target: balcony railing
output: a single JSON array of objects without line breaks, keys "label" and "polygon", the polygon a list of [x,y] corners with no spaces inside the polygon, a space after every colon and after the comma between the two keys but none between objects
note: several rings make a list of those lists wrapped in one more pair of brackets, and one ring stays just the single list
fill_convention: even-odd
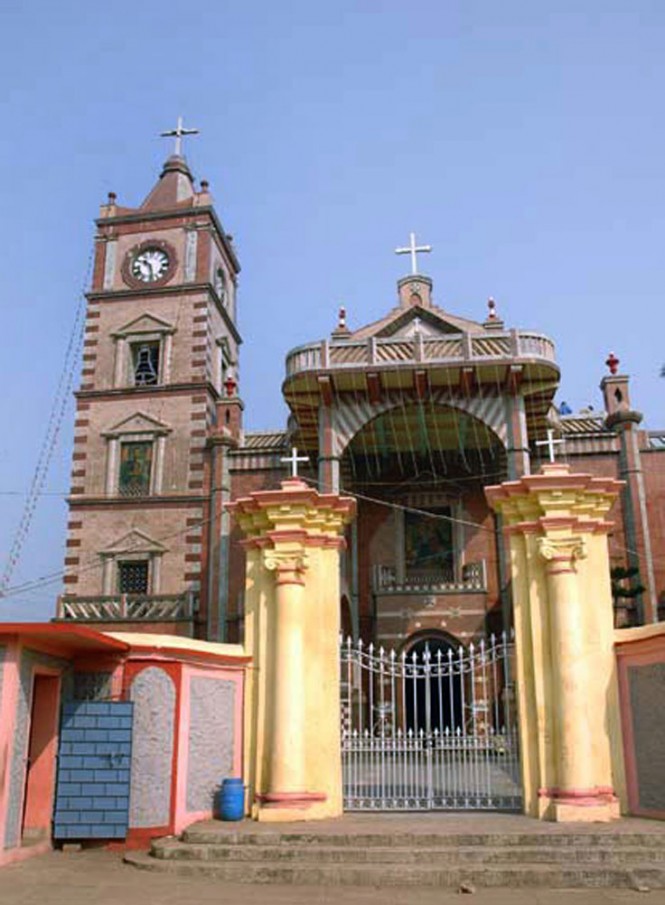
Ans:
[{"label": "balcony railing", "polygon": [[421,593],[436,594],[445,594],[465,592],[485,592],[487,588],[486,566],[485,560],[462,565],[459,577],[455,576],[453,569],[440,571],[435,574],[428,572],[407,571],[403,578],[398,577],[397,570],[394,566],[375,565],[373,572],[373,588],[375,593],[386,593],[417,594]]},{"label": "balcony railing", "polygon": [[553,342],[546,336],[537,333],[513,330],[503,333],[477,335],[471,334],[453,334],[438,338],[424,338],[421,334],[407,339],[378,339],[374,337],[362,342],[333,341],[327,340],[298,347],[288,355],[286,365],[287,377],[306,371],[346,369],[350,370],[370,366],[409,364],[481,363],[504,360],[527,359],[537,359],[551,363],[555,363],[555,351]]},{"label": "balcony railing", "polygon": [[173,595],[133,595],[121,594],[108,596],[80,596],[63,595],[58,599],[56,620],[67,621],[110,622],[128,622],[135,621],[142,622],[190,620],[193,616],[195,611],[193,594]]}]

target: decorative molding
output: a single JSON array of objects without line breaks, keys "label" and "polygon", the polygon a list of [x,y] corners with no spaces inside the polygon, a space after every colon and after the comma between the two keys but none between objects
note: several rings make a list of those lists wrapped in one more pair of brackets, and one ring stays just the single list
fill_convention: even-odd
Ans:
[{"label": "decorative molding", "polygon": [[576,536],[562,538],[550,538],[544,537],[538,538],[538,552],[545,560],[554,564],[565,562],[573,566],[576,560],[586,558],[587,554],[587,550],[585,541],[582,537]]},{"label": "decorative molding", "polygon": [[293,551],[268,549],[263,552],[264,567],[269,571],[276,571],[280,576],[286,573],[293,573],[297,579],[308,567],[308,557],[305,551],[297,553]]},{"label": "decorative molding", "polygon": [[114,426],[101,433],[102,436],[109,439],[122,435],[135,434],[149,434],[153,436],[166,435],[172,432],[172,428],[166,424],[139,411],[127,417]]},{"label": "decorative molding", "polygon": [[185,255],[184,278],[184,282],[193,282],[196,277],[196,262],[197,250],[198,232],[194,229],[189,229],[186,233],[186,246]]},{"label": "decorative molding", "polygon": [[108,290],[112,289],[116,264],[117,248],[117,239],[108,239],[106,244],[105,255],[103,279],[103,289]]}]

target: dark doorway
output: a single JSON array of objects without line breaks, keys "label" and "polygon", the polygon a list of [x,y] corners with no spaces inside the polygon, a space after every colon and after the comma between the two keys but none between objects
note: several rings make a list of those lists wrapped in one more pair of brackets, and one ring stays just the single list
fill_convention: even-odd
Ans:
[{"label": "dark doorway", "polygon": [[406,660],[411,668],[407,670],[405,693],[406,715],[406,727],[416,732],[447,731],[453,733],[463,729],[463,689],[458,652],[450,642],[439,636],[429,636],[419,640],[409,648]]}]

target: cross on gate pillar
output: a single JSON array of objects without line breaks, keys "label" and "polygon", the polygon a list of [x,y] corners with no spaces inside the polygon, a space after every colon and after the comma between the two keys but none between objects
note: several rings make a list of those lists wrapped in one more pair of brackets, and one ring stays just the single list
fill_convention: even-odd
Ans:
[{"label": "cross on gate pillar", "polygon": [[342,531],[355,512],[355,501],[332,494],[321,494],[298,479],[283,480],[280,490],[257,492],[230,505],[245,536],[247,559],[245,601],[245,648],[252,657],[245,697],[245,779],[249,787],[252,815],[257,820],[277,822],[328,818],[342,814],[340,727],[339,660],[338,642],[340,629],[339,556],[344,542]]},{"label": "cross on gate pillar", "polygon": [[568,464],[550,463],[538,474],[485,489],[490,505],[503,516],[510,547],[516,650],[516,675],[525,813],[541,819],[560,821],[607,821],[619,816],[618,798],[625,800],[625,781],[620,733],[607,534],[613,525],[606,517],[620,490],[622,481],[571,472]]}]

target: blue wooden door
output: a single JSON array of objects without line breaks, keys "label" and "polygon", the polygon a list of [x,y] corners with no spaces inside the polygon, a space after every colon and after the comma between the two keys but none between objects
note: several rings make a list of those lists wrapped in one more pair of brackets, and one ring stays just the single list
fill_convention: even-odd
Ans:
[{"label": "blue wooden door", "polygon": [[133,703],[112,701],[67,703],[63,705],[59,746],[53,838],[59,840],[105,838],[125,838],[128,826]]}]

